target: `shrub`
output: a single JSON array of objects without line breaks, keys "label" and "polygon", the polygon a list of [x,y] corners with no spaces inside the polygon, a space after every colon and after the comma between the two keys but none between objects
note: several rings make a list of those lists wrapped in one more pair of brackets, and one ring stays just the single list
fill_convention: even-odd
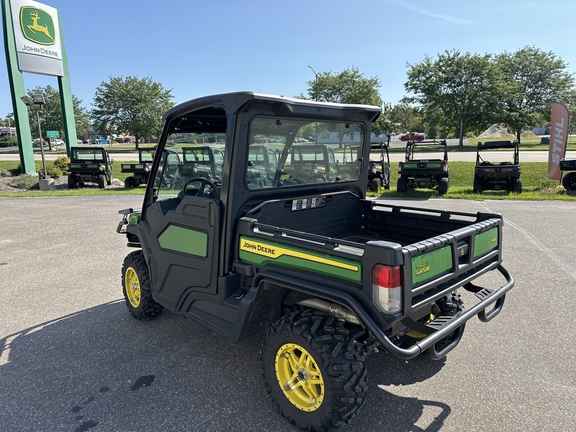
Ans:
[{"label": "shrub", "polygon": [[65,156],[60,156],[54,160],[53,165],[54,167],[59,169],[61,173],[62,174],[67,172],[70,161],[69,157]]},{"label": "shrub", "polygon": [[11,176],[11,174],[9,170],[2,168],[0,168],[0,177],[7,177]]},{"label": "shrub", "polygon": [[17,137],[11,136],[13,137],[5,137],[1,139],[0,140],[0,147],[6,147],[17,146],[18,144]]},{"label": "shrub", "polygon": [[47,175],[51,177],[52,178],[59,178],[63,174],[61,169],[55,166],[49,166],[51,167],[47,167]]},{"label": "shrub", "polygon": [[10,184],[11,187],[22,189],[39,189],[39,177],[34,175],[29,175],[23,174],[25,175],[20,175],[13,180]]}]

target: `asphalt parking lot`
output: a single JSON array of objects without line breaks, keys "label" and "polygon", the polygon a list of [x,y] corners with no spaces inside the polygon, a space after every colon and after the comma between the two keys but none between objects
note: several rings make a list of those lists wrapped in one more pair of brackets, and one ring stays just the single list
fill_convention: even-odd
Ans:
[{"label": "asphalt parking lot", "polygon": [[[119,208],[140,207],[140,196],[105,196],[54,198],[0,198],[0,431],[295,431],[277,412],[265,393],[259,363],[260,333],[234,347],[190,321],[166,311],[154,322],[139,322],[130,317],[122,299],[120,282],[122,259],[130,252],[123,237],[115,233]],[[468,211],[493,211],[505,215],[504,264],[516,279],[516,287],[508,294],[503,312],[488,324],[470,320],[461,344],[443,360],[434,362],[423,356],[406,362],[382,353],[368,357],[369,389],[367,401],[346,431],[573,431],[576,411],[576,345],[571,324],[575,321],[576,261],[575,255],[576,207],[573,202],[472,201],[458,200],[394,200],[405,205]],[[491,276],[485,283],[496,283]]]}]

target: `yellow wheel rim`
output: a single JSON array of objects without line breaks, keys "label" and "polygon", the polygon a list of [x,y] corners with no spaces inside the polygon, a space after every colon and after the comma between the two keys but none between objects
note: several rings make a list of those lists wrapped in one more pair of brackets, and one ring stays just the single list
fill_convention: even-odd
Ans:
[{"label": "yellow wheel rim", "polygon": [[137,273],[131,266],[125,271],[125,288],[127,297],[131,305],[136,308],[140,305],[141,297],[141,289]]},{"label": "yellow wheel rim", "polygon": [[315,360],[305,349],[298,345],[289,343],[282,346],[277,352],[275,362],[275,370],[277,379],[281,389],[286,397],[294,406],[303,411],[310,412],[317,410],[322,404],[324,397],[324,382],[321,373]]}]

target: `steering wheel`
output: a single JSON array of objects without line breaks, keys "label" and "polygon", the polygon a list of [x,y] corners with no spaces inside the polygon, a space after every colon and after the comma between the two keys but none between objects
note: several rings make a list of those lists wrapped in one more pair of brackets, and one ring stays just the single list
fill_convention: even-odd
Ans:
[{"label": "steering wheel", "polygon": [[207,179],[203,177],[193,177],[188,180],[184,185],[182,189],[178,195],[181,201],[183,198],[187,196],[187,190],[189,186],[196,182],[200,182],[200,186],[197,190],[196,197],[206,197],[205,190],[208,185],[211,189],[210,193],[213,194],[215,199],[220,199],[220,193],[217,187],[214,183]]}]

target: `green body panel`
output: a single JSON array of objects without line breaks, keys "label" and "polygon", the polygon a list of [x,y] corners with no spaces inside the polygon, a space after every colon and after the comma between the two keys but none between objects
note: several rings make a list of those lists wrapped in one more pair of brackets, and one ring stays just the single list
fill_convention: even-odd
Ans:
[{"label": "green body panel", "polygon": [[271,263],[312,271],[332,276],[356,283],[360,284],[362,281],[362,267],[359,262],[316,252],[301,248],[283,245],[277,243],[255,238],[242,236],[240,240],[239,258],[243,260],[261,266]]},{"label": "green body panel", "polygon": [[452,269],[453,263],[451,248],[449,245],[428,253],[416,256],[411,259],[411,263],[412,285],[415,286],[432,279]]},{"label": "green body panel", "polygon": [[491,228],[490,230],[475,236],[474,249],[474,258],[476,258],[487,253],[488,252],[497,248],[498,246],[498,228]]},{"label": "green body panel", "polygon": [[432,163],[427,163],[426,166],[427,168],[432,169],[441,169],[442,167],[442,163],[436,162]]},{"label": "green body panel", "polygon": [[141,211],[135,211],[129,215],[129,223],[132,224],[136,225],[140,222],[141,218]]},{"label": "green body panel", "polygon": [[192,255],[203,257],[207,257],[207,245],[208,237],[206,233],[174,225],[170,225],[159,235],[158,240],[161,248],[186,253]]},{"label": "green body panel", "polygon": [[73,163],[69,165],[71,169],[83,169],[98,170],[100,164],[85,164],[87,166],[83,167],[81,166],[84,164],[75,163]]}]

